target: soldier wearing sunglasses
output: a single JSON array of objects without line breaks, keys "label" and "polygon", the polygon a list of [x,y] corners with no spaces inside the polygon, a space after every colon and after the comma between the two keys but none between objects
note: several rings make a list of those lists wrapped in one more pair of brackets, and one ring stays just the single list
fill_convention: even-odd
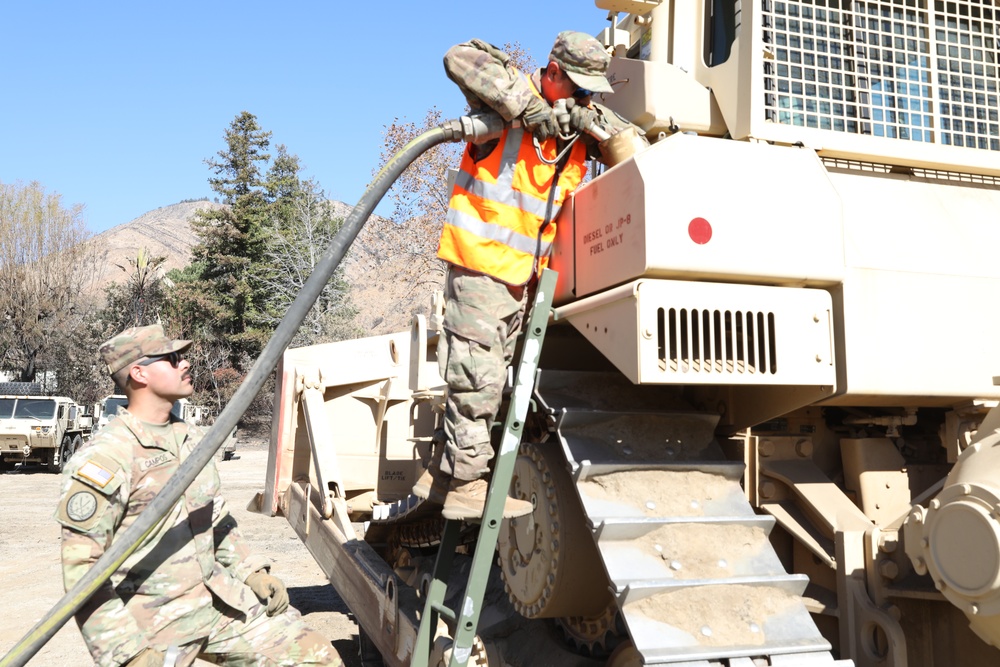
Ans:
[{"label": "soldier wearing sunglasses", "polygon": [[[133,667],[163,666],[169,650],[176,666],[189,666],[199,657],[221,664],[342,665],[331,643],[304,625],[297,611],[289,607],[285,585],[270,573],[270,561],[249,551],[220,493],[220,481],[214,462],[209,463],[188,489],[180,502],[76,614],[78,626],[97,666],[127,665]],[[101,345],[100,353],[109,374],[128,399],[128,406],[71,459],[65,470],[56,519],[62,526],[62,562],[65,586],[68,591],[142,511],[204,436],[202,430],[171,415],[172,403],[193,393],[190,362],[182,356],[192,342],[167,338],[159,325],[128,329]]]}]

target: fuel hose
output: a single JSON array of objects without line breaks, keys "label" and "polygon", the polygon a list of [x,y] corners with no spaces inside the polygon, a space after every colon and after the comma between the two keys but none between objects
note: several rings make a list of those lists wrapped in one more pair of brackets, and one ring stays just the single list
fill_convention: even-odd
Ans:
[{"label": "fuel hose", "polygon": [[117,536],[113,543],[71,590],[0,660],[0,667],[19,667],[25,664],[81,607],[125,561],[179,499],[227,438],[265,382],[374,209],[406,168],[423,153],[442,143],[462,141],[482,142],[498,137],[504,126],[501,117],[492,113],[472,114],[448,121],[416,137],[392,157],[374,178],[326,250],[237,391],[202,440],[130,527]]}]

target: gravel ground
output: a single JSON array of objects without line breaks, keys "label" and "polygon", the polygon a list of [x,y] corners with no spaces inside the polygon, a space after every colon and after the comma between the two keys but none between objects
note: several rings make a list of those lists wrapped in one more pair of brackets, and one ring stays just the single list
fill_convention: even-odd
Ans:
[{"label": "gravel ground", "polygon": [[[59,527],[53,519],[60,478],[39,467],[0,475],[0,605],[5,620],[0,626],[0,655],[6,654],[64,595],[59,559]],[[239,441],[235,459],[218,463],[225,498],[251,548],[270,557],[274,563],[273,573],[284,580],[289,590],[291,604],[299,610],[308,624],[331,640],[349,667],[357,667],[357,627],[326,577],[283,517],[266,517],[246,511],[246,507],[255,493],[263,489],[267,456],[266,443]],[[33,667],[90,667],[93,663],[74,622],[70,620],[27,664]]]}]

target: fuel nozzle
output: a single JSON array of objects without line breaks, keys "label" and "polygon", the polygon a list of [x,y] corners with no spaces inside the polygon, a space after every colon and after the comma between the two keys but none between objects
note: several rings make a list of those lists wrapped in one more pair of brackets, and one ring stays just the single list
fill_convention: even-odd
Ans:
[{"label": "fuel nozzle", "polygon": [[[599,125],[595,119],[588,127],[579,129],[597,140],[602,162],[609,167],[614,166],[640,152],[649,146],[648,141],[636,131],[635,127],[626,127],[614,133],[609,132]],[[569,99],[559,99],[553,105],[556,115],[560,120],[560,130],[563,134],[564,139],[570,139],[572,130],[569,126],[569,120],[575,100]]]},{"label": "fuel nozzle", "polygon": [[[480,144],[499,138],[507,124],[500,115],[492,111],[478,111],[444,122],[440,127],[449,141],[454,142],[464,141],[475,144]],[[648,147],[648,142],[630,126],[612,135],[595,122],[588,127],[581,130],[598,141],[604,163],[609,166],[613,166]],[[560,131],[567,140],[573,138],[573,131],[568,127],[569,110],[566,99],[560,99],[553,104],[553,108],[560,121]],[[520,121],[514,120],[514,126]]]},{"label": "fuel nozzle", "polygon": [[[569,126],[570,111],[571,107],[568,103],[571,98],[557,99],[552,105],[556,116],[560,121],[560,130],[563,135],[571,135],[573,130]],[[581,128],[582,131],[590,135],[600,142],[607,140],[612,136],[602,128],[596,122],[585,128]]]},{"label": "fuel nozzle", "polygon": [[495,112],[488,111],[486,112],[476,112],[447,121],[441,125],[449,140],[455,142],[462,141],[477,144],[500,138],[505,126],[503,118]]},{"label": "fuel nozzle", "polygon": [[[447,121],[441,125],[447,136],[449,141],[464,141],[477,144],[486,142],[500,137],[506,124],[500,115],[491,111],[479,111]],[[565,138],[572,137],[572,131],[568,125],[569,111],[566,99],[559,99],[553,105],[555,115],[562,120],[560,129]],[[612,135],[593,122],[590,127],[581,130],[600,142],[607,141]]]}]

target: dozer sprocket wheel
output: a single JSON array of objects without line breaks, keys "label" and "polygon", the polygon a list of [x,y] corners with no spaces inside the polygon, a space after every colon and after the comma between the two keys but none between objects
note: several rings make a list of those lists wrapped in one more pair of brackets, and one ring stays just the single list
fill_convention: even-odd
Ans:
[{"label": "dozer sprocket wheel", "polygon": [[612,602],[603,612],[595,616],[587,617],[580,616],[562,617],[554,620],[563,633],[567,641],[578,654],[591,657],[608,657],[628,636],[617,605]]},{"label": "dozer sprocket wheel", "polygon": [[505,521],[498,537],[499,562],[505,589],[515,609],[525,618],[558,618],[572,614],[599,617],[613,602],[599,556],[562,455],[551,444],[522,444],[515,466],[511,495],[532,502],[535,510],[529,515]]}]

